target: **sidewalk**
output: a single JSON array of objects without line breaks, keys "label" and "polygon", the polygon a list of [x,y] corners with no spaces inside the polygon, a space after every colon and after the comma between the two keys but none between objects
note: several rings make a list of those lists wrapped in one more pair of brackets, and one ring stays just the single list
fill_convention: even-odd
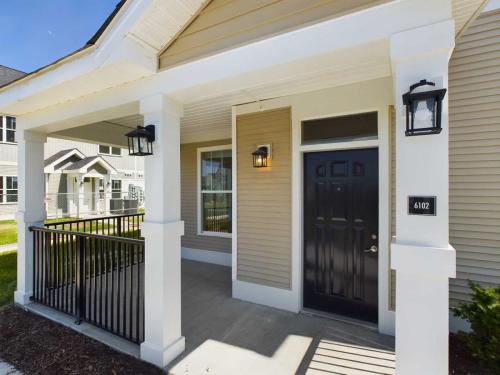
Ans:
[{"label": "sidewalk", "polygon": [[[10,244],[0,245],[0,253],[8,251],[15,250],[17,249],[17,243],[12,243]],[[1,371],[0,373],[1,375]]]}]

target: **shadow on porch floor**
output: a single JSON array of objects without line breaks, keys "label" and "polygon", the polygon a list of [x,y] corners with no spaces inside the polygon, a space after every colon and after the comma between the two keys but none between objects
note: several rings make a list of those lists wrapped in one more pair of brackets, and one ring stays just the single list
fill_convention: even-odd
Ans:
[{"label": "shadow on porch floor", "polygon": [[186,338],[186,351],[169,368],[171,374],[248,374],[384,374],[394,374],[394,338],[382,335],[368,328],[325,318],[296,314],[237,300],[231,298],[231,268],[184,260],[182,264],[182,331]]}]

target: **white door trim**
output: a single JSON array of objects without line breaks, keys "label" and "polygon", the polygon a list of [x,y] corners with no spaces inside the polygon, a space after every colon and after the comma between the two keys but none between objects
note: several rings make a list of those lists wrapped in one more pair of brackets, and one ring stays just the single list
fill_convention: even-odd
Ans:
[{"label": "white door trim", "polygon": [[394,335],[394,312],[389,310],[390,271],[389,264],[390,234],[390,186],[389,107],[386,108],[368,108],[347,113],[333,113],[327,116],[316,117],[318,118],[344,116],[350,114],[377,112],[378,130],[378,139],[344,141],[312,145],[301,145],[301,131],[300,127],[303,121],[311,120],[311,118],[296,119],[295,128],[292,133],[293,153],[293,175],[292,179],[293,203],[292,211],[294,219],[292,231],[299,238],[294,238],[294,257],[300,258],[299,265],[294,270],[294,278],[299,277],[300,292],[299,296],[301,309],[303,305],[303,249],[304,203],[303,194],[304,174],[303,153],[360,149],[377,148],[379,157],[379,248],[378,277],[378,326],[380,332]]}]

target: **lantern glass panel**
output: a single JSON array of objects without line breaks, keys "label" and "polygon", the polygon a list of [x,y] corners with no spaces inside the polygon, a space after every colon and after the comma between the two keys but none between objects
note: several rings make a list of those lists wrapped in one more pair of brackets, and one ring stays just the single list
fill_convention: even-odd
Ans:
[{"label": "lantern glass panel", "polygon": [[428,98],[421,100],[416,100],[412,103],[413,121],[413,129],[423,129],[432,128],[435,123],[435,114],[436,98]]}]

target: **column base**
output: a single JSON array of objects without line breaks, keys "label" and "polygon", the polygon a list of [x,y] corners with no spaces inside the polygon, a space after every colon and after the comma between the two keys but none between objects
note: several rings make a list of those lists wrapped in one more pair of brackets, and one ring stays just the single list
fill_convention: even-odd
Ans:
[{"label": "column base", "polygon": [[166,366],[177,357],[185,350],[185,337],[181,336],[174,342],[165,348],[161,348],[152,343],[144,342],[140,345],[140,355],[141,359],[162,368]]},{"label": "column base", "polygon": [[32,293],[24,293],[26,292],[16,290],[14,293],[14,302],[17,304],[22,305],[26,305],[30,303],[31,301],[30,299],[32,295]]}]

